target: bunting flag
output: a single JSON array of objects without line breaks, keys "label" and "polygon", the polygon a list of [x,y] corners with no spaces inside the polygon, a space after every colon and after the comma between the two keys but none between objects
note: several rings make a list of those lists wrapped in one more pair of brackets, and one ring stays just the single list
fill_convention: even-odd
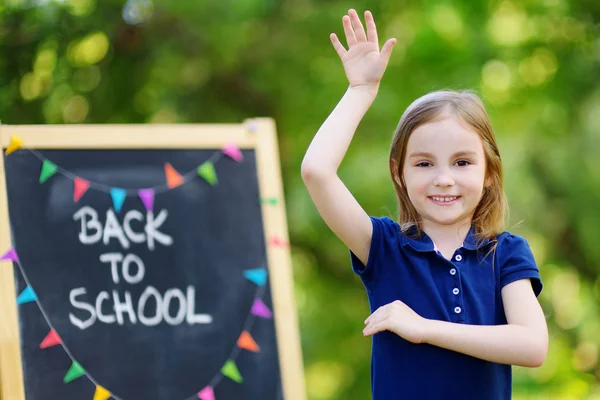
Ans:
[{"label": "bunting flag", "polygon": [[86,191],[87,191],[90,185],[89,181],[83,179],[78,177],[77,176],[74,180],[74,192],[73,194],[74,202],[78,202]]},{"label": "bunting flag", "polygon": [[94,400],[108,400],[111,396],[111,392],[99,385],[97,385],[93,399]]},{"label": "bunting flag", "polygon": [[63,380],[64,383],[69,383],[78,378],[82,376],[86,373],[82,366],[76,361],[72,361],[72,364],[65,376]]},{"label": "bunting flag", "polygon": [[216,174],[213,163],[209,161],[206,161],[198,167],[197,172],[199,176],[200,176],[213,186],[217,184],[218,180]]},{"label": "bunting flag", "polygon": [[183,182],[183,178],[174,168],[169,162],[165,163],[165,173],[168,187],[172,189],[182,184]]},{"label": "bunting flag", "polygon": [[277,198],[275,197],[271,197],[267,198],[263,198],[260,200],[262,204],[276,205],[277,203]]},{"label": "bunting flag", "polygon": [[51,329],[45,338],[41,343],[40,345],[40,349],[43,349],[57,345],[62,343],[62,341],[55,330],[56,329]]},{"label": "bunting flag", "polygon": [[37,296],[33,289],[28,285],[19,295],[17,298],[17,304],[23,304],[36,301],[37,300]]},{"label": "bunting flag", "polygon": [[6,252],[1,258],[0,256],[0,260],[8,260],[16,262],[19,262],[19,259],[17,254],[14,248],[12,248]]},{"label": "bunting flag", "polygon": [[278,247],[287,247],[287,243],[281,238],[277,236],[272,236],[269,241],[271,245]]},{"label": "bunting flag", "polygon": [[263,318],[268,319],[272,317],[272,313],[264,303],[261,299],[257,298],[258,299],[255,299],[251,309],[252,314],[259,317]]},{"label": "bunting flag", "polygon": [[42,168],[39,179],[39,183],[43,183],[45,182],[56,173],[58,169],[57,165],[47,159],[43,161]]},{"label": "bunting flag", "polygon": [[246,278],[254,283],[258,286],[262,286],[264,285],[266,281],[267,271],[265,268],[259,268],[257,269],[252,269],[246,270],[244,271],[244,275]]},{"label": "bunting flag", "polygon": [[114,206],[114,208],[117,213],[121,211],[121,209],[126,197],[126,192],[124,189],[116,188],[112,188],[110,191]]},{"label": "bunting flag", "polygon": [[198,393],[198,398],[201,400],[215,400],[215,397],[213,388],[209,386],[208,386]]},{"label": "bunting flag", "polygon": [[5,151],[5,155],[8,155],[19,149],[23,146],[24,143],[22,139],[18,136],[13,134],[11,137],[11,140],[8,146]]},{"label": "bunting flag", "polygon": [[238,369],[234,361],[230,360],[228,360],[221,369],[222,375],[226,376],[236,382],[241,383],[243,382],[243,378],[242,378]]},{"label": "bunting flag", "polygon": [[154,198],[155,194],[153,189],[142,189],[138,190],[138,195],[147,211],[151,211],[153,210],[154,202]]},{"label": "bunting flag", "polygon": [[225,146],[224,146],[222,150],[222,152],[234,160],[238,162],[242,162],[243,156],[239,148],[234,144],[229,144]]},{"label": "bunting flag", "polygon": [[260,347],[258,345],[252,337],[249,332],[245,331],[243,331],[239,338],[237,342],[237,346],[240,348],[254,352],[258,352],[260,351]]}]

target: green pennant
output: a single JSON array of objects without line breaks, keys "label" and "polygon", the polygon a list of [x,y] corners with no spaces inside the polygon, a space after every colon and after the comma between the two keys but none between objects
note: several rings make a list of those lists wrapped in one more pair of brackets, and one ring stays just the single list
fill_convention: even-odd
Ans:
[{"label": "green pennant", "polygon": [[271,198],[263,198],[261,199],[261,203],[266,204],[272,205],[276,205],[277,203],[277,198],[273,197],[269,197]]},{"label": "green pennant", "polygon": [[229,378],[239,383],[243,383],[243,378],[242,378],[238,369],[234,362],[230,360],[228,360],[224,365],[221,370],[222,373]]},{"label": "green pennant", "polygon": [[86,371],[83,368],[78,362],[74,361],[73,361],[72,365],[63,379],[64,383],[68,383],[84,375],[85,375]]},{"label": "green pennant", "polygon": [[205,179],[209,184],[213,185],[213,186],[217,184],[218,180],[216,174],[213,163],[209,161],[206,161],[198,167],[197,171],[198,175]]},{"label": "green pennant", "polygon": [[56,173],[58,168],[57,168],[56,164],[55,164],[50,161],[46,159],[43,162],[41,173],[39,179],[39,183],[43,183]]}]

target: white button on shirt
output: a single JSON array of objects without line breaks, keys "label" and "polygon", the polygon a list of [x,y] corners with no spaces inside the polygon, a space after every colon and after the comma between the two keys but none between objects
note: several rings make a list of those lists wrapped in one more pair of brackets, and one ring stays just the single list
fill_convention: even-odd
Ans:
[{"label": "white button on shirt", "polygon": [[457,315],[458,314],[461,312],[461,308],[459,307],[455,307],[454,311]]},{"label": "white button on shirt", "polygon": [[458,288],[454,288],[453,290],[453,294],[457,295],[459,293],[459,289]]},{"label": "white button on shirt", "polygon": [[460,262],[462,260],[462,256],[459,254],[455,256],[455,260]]},{"label": "white button on shirt", "polygon": [[456,270],[457,269],[454,268],[450,269],[450,273],[451,275],[455,275],[456,274]]}]

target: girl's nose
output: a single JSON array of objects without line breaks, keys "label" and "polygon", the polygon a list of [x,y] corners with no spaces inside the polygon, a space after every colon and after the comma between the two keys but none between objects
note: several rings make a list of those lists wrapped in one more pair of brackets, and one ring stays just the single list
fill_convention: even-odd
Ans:
[{"label": "girl's nose", "polygon": [[452,186],[454,185],[454,180],[450,172],[448,171],[439,171],[438,175],[437,173],[433,182],[435,186],[443,187]]}]

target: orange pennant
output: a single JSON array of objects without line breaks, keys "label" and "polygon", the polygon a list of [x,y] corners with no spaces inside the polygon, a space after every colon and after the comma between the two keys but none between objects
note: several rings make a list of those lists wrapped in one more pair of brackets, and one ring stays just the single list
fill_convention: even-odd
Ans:
[{"label": "orange pennant", "polygon": [[62,342],[56,331],[52,328],[40,345],[40,348],[43,349],[63,343]]},{"label": "orange pennant", "polygon": [[170,163],[165,163],[165,171],[167,183],[168,187],[172,189],[182,184],[183,182],[183,178],[173,167]]},{"label": "orange pennant", "polygon": [[90,185],[89,181],[83,179],[78,177],[76,177],[74,181],[74,195],[73,193],[74,202],[78,202],[79,200],[87,190],[88,189]]},{"label": "orange pennant", "polygon": [[243,331],[239,338],[237,342],[237,346],[243,349],[250,350],[248,351],[258,352],[260,351],[260,347],[258,345],[247,331]]}]

